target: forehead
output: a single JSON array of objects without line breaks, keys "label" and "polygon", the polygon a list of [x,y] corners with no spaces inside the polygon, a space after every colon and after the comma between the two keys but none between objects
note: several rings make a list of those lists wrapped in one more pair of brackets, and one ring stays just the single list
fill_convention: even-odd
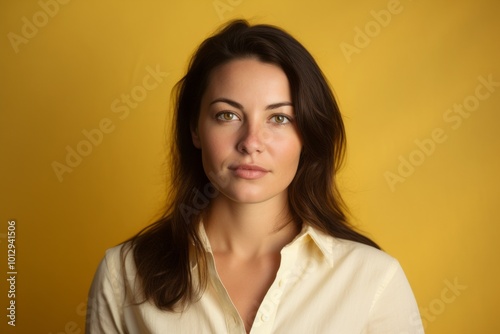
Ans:
[{"label": "forehead", "polygon": [[286,75],[280,67],[274,64],[263,62],[255,58],[245,58],[243,59],[236,59],[215,68],[210,74],[206,91],[204,95],[212,97],[221,97],[220,95],[234,95],[222,97],[237,97],[246,98],[256,95],[262,99],[271,98],[278,98],[290,100],[290,92],[289,83]]}]

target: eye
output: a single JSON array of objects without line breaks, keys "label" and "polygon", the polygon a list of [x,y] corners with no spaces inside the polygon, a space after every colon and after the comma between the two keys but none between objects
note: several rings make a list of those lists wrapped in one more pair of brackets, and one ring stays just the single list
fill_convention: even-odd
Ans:
[{"label": "eye", "polygon": [[279,114],[271,117],[272,120],[274,120],[274,123],[281,124],[286,124],[291,122],[291,118],[285,115]]},{"label": "eye", "polygon": [[225,111],[216,114],[216,118],[217,120],[226,121],[234,121],[239,119],[237,115],[235,113],[227,111]]}]

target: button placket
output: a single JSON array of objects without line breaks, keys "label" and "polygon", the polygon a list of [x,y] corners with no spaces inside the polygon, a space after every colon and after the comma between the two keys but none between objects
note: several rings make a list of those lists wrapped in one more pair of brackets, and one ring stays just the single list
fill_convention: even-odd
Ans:
[{"label": "button placket", "polygon": [[293,265],[293,256],[291,256],[290,252],[282,252],[282,259],[281,264],[274,282],[268,291],[257,312],[253,327],[258,328],[261,330],[267,330],[272,328],[273,320],[274,319],[283,294],[287,285],[289,276],[294,271],[290,269]]},{"label": "button placket", "polygon": [[209,266],[210,278],[211,283],[216,292],[216,294],[222,305],[223,312],[225,320],[227,330],[231,333],[245,333],[244,325],[242,320],[237,312],[236,308],[232,302],[227,291],[224,286],[216,270],[215,264],[215,260],[212,253],[209,251],[210,257],[210,262]]}]

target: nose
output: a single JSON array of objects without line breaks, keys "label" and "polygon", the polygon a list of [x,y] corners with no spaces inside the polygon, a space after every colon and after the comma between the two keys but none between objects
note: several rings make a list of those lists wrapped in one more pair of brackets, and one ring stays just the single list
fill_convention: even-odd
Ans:
[{"label": "nose", "polygon": [[266,130],[264,127],[257,124],[252,124],[248,123],[241,128],[242,132],[239,140],[237,146],[238,151],[241,153],[249,154],[251,155],[255,153],[262,153],[265,149],[265,142],[267,137],[266,134]]}]

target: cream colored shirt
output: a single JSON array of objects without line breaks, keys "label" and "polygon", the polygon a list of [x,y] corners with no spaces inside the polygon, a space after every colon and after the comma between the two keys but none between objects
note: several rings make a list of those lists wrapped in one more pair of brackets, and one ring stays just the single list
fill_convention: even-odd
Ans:
[{"label": "cream colored shirt", "polygon": [[[275,279],[258,309],[250,333],[308,333],[331,333],[342,334],[365,333],[397,334],[424,333],[417,305],[408,282],[398,262],[387,254],[374,248],[359,243],[331,237],[309,226],[305,226],[297,237],[281,250],[281,263]],[[202,226],[201,235],[208,253],[210,278],[207,288],[201,298],[182,313],[163,311],[148,302],[138,305],[132,305],[130,296],[135,292],[123,293],[125,286],[134,287],[136,272],[131,251],[125,261],[125,274],[121,270],[120,246],[108,250],[95,275],[89,294],[86,333],[176,333],[245,333],[244,324],[217,274],[210,245]],[[197,270],[195,264],[191,270]]]}]

